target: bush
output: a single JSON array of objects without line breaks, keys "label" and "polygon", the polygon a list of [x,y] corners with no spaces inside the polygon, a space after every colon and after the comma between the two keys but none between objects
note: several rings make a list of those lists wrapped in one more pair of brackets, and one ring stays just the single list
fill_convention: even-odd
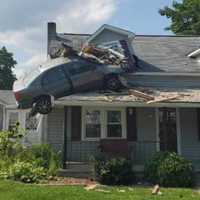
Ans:
[{"label": "bush", "polygon": [[0,158],[1,156],[0,163],[0,178],[12,178],[15,180],[19,180],[25,182],[37,182],[38,180],[47,176],[55,176],[60,165],[60,158],[59,154],[55,153],[49,145],[35,145],[29,148],[23,147],[20,142],[22,135],[19,131],[19,127],[14,131],[6,131],[0,132]]},{"label": "bush", "polygon": [[26,162],[30,161],[35,162],[36,166],[41,167],[43,167],[48,175],[52,176],[56,175],[58,168],[59,170],[60,164],[60,156],[59,154],[54,152],[52,148],[48,145],[47,144],[43,144],[41,145],[34,145],[31,147],[27,149],[25,149],[20,153],[18,155],[18,159],[22,161]]},{"label": "bush", "polygon": [[43,167],[39,167],[34,164],[36,163],[33,163],[17,161],[17,162],[13,164],[10,168],[9,175],[9,177],[15,179],[13,180],[21,181],[27,183],[33,183],[37,182],[41,179],[42,179],[47,176],[46,175],[45,171]]},{"label": "bush", "polygon": [[54,152],[52,148],[48,145],[46,144],[42,144],[44,145],[33,145],[31,149],[31,151],[34,156],[38,162],[39,166],[41,166],[45,168],[45,169],[52,170],[52,168],[58,169],[59,168],[61,163],[60,162],[60,156],[59,154]]},{"label": "bush", "polygon": [[97,158],[95,162],[95,171],[97,178],[101,183],[111,185],[128,185],[132,183],[134,179],[134,176],[131,163],[129,160],[122,158],[114,158],[110,160],[106,160],[101,158]]},{"label": "bush", "polygon": [[163,186],[170,187],[190,187],[194,185],[193,167],[191,163],[182,157],[176,154],[177,153],[165,152],[158,152],[145,166],[145,178],[149,181],[155,184],[159,184]]}]

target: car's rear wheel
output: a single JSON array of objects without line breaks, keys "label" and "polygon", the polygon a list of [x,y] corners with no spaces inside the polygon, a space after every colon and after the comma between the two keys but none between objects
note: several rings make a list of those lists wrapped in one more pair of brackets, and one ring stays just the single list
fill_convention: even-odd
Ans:
[{"label": "car's rear wheel", "polygon": [[122,85],[118,77],[119,76],[114,75],[110,75],[106,77],[105,80],[105,89],[107,89],[115,91],[121,90],[119,89],[123,86]]},{"label": "car's rear wheel", "polygon": [[40,96],[42,97],[38,98],[34,104],[35,109],[36,111],[37,112],[41,114],[47,114],[51,112],[52,110],[52,105],[50,96]]}]

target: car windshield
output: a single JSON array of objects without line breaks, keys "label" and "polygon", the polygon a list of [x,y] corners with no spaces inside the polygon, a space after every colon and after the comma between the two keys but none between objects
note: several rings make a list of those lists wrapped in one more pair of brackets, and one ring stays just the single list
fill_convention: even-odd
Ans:
[{"label": "car windshield", "polygon": [[40,75],[41,71],[40,72],[39,68],[37,68],[33,70],[28,73],[25,74],[25,78],[23,80],[24,84],[27,85],[31,83],[36,77]]}]

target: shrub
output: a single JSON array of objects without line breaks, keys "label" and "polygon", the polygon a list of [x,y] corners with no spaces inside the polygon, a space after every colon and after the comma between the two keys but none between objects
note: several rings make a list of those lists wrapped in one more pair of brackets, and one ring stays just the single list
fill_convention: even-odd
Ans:
[{"label": "shrub", "polygon": [[11,157],[10,158],[15,156],[16,154],[22,150],[22,146],[18,140],[17,141],[17,136],[13,132],[7,131],[1,131],[0,134],[0,154],[1,158],[7,157]]},{"label": "shrub", "polygon": [[194,182],[193,171],[193,167],[191,163],[182,157],[176,154],[177,153],[165,152],[158,152],[145,166],[145,178],[149,181],[155,184],[159,184],[163,186],[170,187],[189,187],[193,186]]},{"label": "shrub", "polygon": [[52,148],[48,145],[46,144],[42,144],[44,145],[35,145],[30,149],[32,154],[33,154],[36,160],[38,166],[40,166],[44,167],[49,175],[56,175],[57,171],[59,168],[61,163],[60,162],[60,157],[59,153],[55,153]]},{"label": "shrub", "polygon": [[0,158],[1,156],[0,163],[0,178],[11,178],[25,182],[37,182],[40,178],[44,178],[46,176],[55,176],[60,165],[60,157],[58,153],[55,153],[49,145],[35,145],[29,148],[23,147],[20,142],[21,136],[19,127],[17,127],[16,131],[6,131],[0,132]]},{"label": "shrub", "polygon": [[132,183],[134,179],[134,176],[131,163],[129,160],[122,158],[114,158],[110,160],[106,160],[103,158],[97,158],[95,162],[95,171],[97,178],[101,183],[111,185],[127,185]]},{"label": "shrub", "polygon": [[46,177],[46,175],[45,171],[43,167],[39,167],[34,164],[36,163],[33,163],[17,161],[17,162],[13,164],[10,168],[9,173],[9,177],[15,179],[13,180],[21,181],[27,183],[32,183],[37,182],[41,179],[45,177]]},{"label": "shrub", "polygon": [[48,145],[47,144],[44,144],[40,145],[34,145],[31,147],[27,149],[25,149],[20,153],[18,155],[18,159],[22,161],[28,162],[29,161],[35,162],[38,167],[43,167],[49,176],[50,175],[56,175],[58,168],[59,170],[60,164],[60,156],[59,154],[54,152],[52,148]]}]

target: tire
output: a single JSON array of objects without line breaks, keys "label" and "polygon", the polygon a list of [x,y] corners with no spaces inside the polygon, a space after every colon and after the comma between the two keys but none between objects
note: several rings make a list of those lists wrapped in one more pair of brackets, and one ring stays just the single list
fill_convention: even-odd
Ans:
[{"label": "tire", "polygon": [[41,96],[35,103],[33,107],[35,107],[36,112],[41,114],[45,114],[43,115],[50,113],[52,111],[52,107],[51,98],[48,96]]},{"label": "tire", "polygon": [[106,76],[105,83],[105,89],[108,89],[114,91],[119,91],[122,86],[122,85],[119,79],[116,75],[111,75],[107,77]]}]

